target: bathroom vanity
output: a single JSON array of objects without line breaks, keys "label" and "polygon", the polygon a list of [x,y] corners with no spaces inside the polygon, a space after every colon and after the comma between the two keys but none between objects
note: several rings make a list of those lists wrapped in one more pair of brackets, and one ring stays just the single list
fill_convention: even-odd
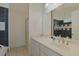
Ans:
[{"label": "bathroom vanity", "polygon": [[[34,37],[34,38],[33,37],[31,42],[32,43],[32,48],[31,48],[32,50],[31,51],[32,51],[32,54],[33,56],[59,56],[60,54],[55,51],[50,49],[47,45],[48,45],[49,43],[47,43],[48,41],[46,40],[44,41],[44,38],[37,38],[37,37]],[[48,40],[49,40],[49,39]],[[46,42],[47,41],[47,42]]]},{"label": "bathroom vanity", "polygon": [[32,37],[31,44],[31,52],[32,56],[78,56],[79,54],[79,45],[75,43],[72,42],[68,45],[61,44],[59,43],[55,40],[54,40],[49,37]]}]

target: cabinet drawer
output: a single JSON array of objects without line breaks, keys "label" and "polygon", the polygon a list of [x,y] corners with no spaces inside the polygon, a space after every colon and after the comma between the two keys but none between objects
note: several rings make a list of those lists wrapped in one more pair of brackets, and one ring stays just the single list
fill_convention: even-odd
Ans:
[{"label": "cabinet drawer", "polygon": [[45,55],[50,56],[59,56],[61,55],[56,52],[48,48],[41,44],[40,45],[40,51],[42,51]]}]

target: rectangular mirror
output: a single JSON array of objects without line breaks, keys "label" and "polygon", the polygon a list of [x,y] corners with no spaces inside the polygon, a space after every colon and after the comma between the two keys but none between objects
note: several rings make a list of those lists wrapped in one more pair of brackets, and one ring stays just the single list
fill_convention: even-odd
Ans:
[{"label": "rectangular mirror", "polygon": [[79,35],[79,3],[64,3],[64,4],[55,9],[51,11],[51,18],[52,22],[51,27],[52,32],[51,30],[52,35],[50,36],[54,36],[59,37],[60,36],[66,38],[67,37],[71,39],[71,38],[78,39]]}]

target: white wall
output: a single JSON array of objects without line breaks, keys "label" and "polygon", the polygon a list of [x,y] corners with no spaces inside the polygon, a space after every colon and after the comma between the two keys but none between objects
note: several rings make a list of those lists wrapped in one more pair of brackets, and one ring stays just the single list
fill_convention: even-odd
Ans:
[{"label": "white wall", "polygon": [[45,8],[43,11],[43,35],[47,36],[51,36],[51,12],[47,13],[45,12]]},{"label": "white wall", "polygon": [[43,10],[42,7],[43,5],[39,3],[40,4],[29,4],[29,32],[31,33],[28,33],[32,36],[36,36],[41,35],[42,31],[42,14]]},{"label": "white wall", "polygon": [[21,4],[14,3],[16,4],[11,3],[10,5],[9,3],[9,43],[10,47],[13,47],[11,48],[16,47],[20,47],[25,45],[25,20],[27,19],[28,15],[28,10],[27,12],[28,8],[27,10],[27,4],[22,3],[24,4],[21,3]]}]

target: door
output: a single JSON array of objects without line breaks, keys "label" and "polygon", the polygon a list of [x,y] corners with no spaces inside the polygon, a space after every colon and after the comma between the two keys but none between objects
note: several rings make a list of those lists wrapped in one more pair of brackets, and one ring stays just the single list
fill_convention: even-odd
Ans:
[{"label": "door", "polygon": [[0,24],[3,24],[1,25],[3,26],[0,25],[2,27],[5,29],[3,30],[2,31],[0,27],[0,45],[1,44],[5,46],[8,46],[8,8],[2,7],[0,7]]}]

